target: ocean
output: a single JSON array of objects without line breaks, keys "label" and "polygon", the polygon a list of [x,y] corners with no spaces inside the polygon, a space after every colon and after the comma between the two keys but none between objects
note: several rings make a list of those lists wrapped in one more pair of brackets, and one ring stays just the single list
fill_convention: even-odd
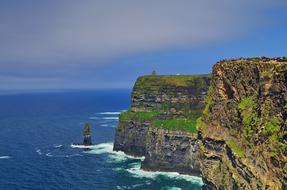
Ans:
[{"label": "ocean", "polygon": [[[140,170],[140,163],[142,158],[136,158],[126,155],[122,152],[113,152],[113,142],[119,113],[130,106],[130,90],[97,90],[90,91],[50,92],[0,95],[0,190],[64,190],[68,189],[77,190],[97,190],[114,189],[118,190],[133,189],[162,190],[173,189],[177,190],[184,189],[196,190],[201,189],[202,180],[196,177],[165,172],[148,172]],[[82,126],[84,122],[89,122],[92,134],[92,140],[95,145],[91,150],[72,148],[70,144],[82,142]]]}]

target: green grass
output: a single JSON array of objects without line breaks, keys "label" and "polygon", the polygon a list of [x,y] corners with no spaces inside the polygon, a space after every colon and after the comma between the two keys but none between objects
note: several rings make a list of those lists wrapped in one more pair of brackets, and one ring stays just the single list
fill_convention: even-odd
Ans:
[{"label": "green grass", "polygon": [[175,119],[171,119],[161,120],[156,120],[152,122],[152,126],[155,127],[160,127],[168,130],[175,131],[184,131],[188,132],[195,133],[197,132],[196,123],[196,118],[192,119],[188,119],[179,118]]},{"label": "green grass", "polygon": [[272,134],[280,132],[280,121],[277,117],[273,117],[270,121],[265,124],[262,131],[262,135],[266,136],[268,135],[272,135]]},{"label": "green grass", "polygon": [[129,111],[123,112],[120,114],[120,120],[123,121],[127,121],[132,120],[142,122],[148,121],[152,121],[159,113],[158,111],[148,111],[132,112],[131,110],[127,110]]},{"label": "green grass", "polygon": [[189,86],[194,86],[194,88],[207,88],[207,86],[206,79],[210,78],[211,74],[207,74],[203,75],[148,75],[140,77],[138,79],[135,85],[135,89],[140,90],[138,89],[147,90],[147,89],[156,91],[166,86],[180,86],[184,87]]},{"label": "green grass", "polygon": [[214,94],[214,87],[212,83],[209,87],[207,95],[205,99],[205,107],[202,113],[205,115],[208,114],[209,108],[211,106],[213,94]]},{"label": "green grass", "polygon": [[249,97],[240,101],[239,105],[238,103],[238,108],[240,112],[245,130],[242,132],[244,133],[243,135],[246,140],[248,140],[252,137],[253,133],[253,128],[257,126],[259,124],[260,120],[257,115],[254,111],[256,104],[255,98],[253,97]]},{"label": "green grass", "polygon": [[239,105],[238,103],[238,107],[240,110],[244,110],[249,107],[254,105],[255,103],[255,101],[253,97],[248,97],[250,98],[246,98],[240,101]]},{"label": "green grass", "polygon": [[244,149],[239,146],[238,144],[239,143],[232,140],[228,140],[227,143],[227,144],[231,149],[234,153],[240,157],[244,157],[245,153]]}]

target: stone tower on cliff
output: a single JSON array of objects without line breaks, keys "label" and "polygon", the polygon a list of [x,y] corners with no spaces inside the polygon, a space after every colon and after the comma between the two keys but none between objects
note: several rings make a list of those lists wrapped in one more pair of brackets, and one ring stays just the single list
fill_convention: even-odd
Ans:
[{"label": "stone tower on cliff", "polygon": [[83,141],[83,145],[92,145],[91,137],[90,132],[90,128],[88,123],[86,122],[83,127],[83,136],[84,140]]}]

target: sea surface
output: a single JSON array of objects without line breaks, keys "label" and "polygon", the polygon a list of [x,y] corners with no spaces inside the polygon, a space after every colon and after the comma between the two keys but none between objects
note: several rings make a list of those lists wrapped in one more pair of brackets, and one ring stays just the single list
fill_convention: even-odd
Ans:
[{"label": "sea surface", "polygon": [[[202,182],[200,178],[173,173],[157,172],[148,172],[140,170],[140,162],[142,158],[135,158],[113,150],[113,142],[119,113],[130,106],[130,90],[98,90],[92,91],[50,92],[0,95],[0,190],[63,190],[67,189],[78,190],[96,190],[115,189],[119,190],[132,189],[162,190],[175,189],[186,189],[195,190],[201,188]],[[82,124],[87,121],[91,125],[92,139],[95,146],[89,150],[70,147],[72,143],[82,142]]]}]

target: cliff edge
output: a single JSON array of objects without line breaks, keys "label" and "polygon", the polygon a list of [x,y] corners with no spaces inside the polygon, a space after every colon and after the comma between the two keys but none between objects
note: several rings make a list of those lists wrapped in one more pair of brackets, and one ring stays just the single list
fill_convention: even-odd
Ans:
[{"label": "cliff edge", "polygon": [[287,62],[287,58],[269,58],[261,57],[257,58],[223,60],[214,65],[212,75],[188,76],[143,76],[138,79],[133,90],[131,108],[120,115],[120,121],[116,133],[114,148],[136,156],[146,156],[141,167],[146,170],[153,170],[174,171],[187,174],[201,175],[204,183],[203,190],[235,190],[239,189],[248,190],[287,190]]},{"label": "cliff edge", "polygon": [[200,163],[203,180],[205,184],[204,189],[268,189],[276,190],[287,189],[287,124],[286,120],[287,116],[287,60],[283,58],[272,59],[266,58],[254,58],[250,59],[241,59],[220,61],[213,67],[212,80],[202,117],[198,126],[202,135],[202,141],[200,145]]},{"label": "cliff edge", "polygon": [[127,111],[122,113],[120,116],[119,124],[116,130],[116,136],[114,146],[114,150],[120,150],[135,156],[145,156],[145,160],[142,164],[142,168],[146,170],[152,170],[173,171],[190,174],[199,175],[198,149],[196,121],[199,118],[204,107],[204,100],[207,93],[210,81],[210,75],[146,75],[148,76],[139,77],[134,86],[131,98],[132,99],[131,108]]}]

